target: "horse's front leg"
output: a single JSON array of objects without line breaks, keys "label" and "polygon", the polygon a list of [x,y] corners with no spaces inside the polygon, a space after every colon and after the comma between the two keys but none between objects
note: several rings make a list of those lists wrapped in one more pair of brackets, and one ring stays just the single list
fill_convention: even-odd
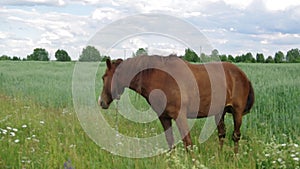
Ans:
[{"label": "horse's front leg", "polygon": [[172,128],[172,122],[171,120],[173,119],[164,117],[159,117],[159,119],[164,129],[165,134],[168,145],[170,150],[172,149],[174,144],[174,140]]},{"label": "horse's front leg", "polygon": [[187,120],[186,114],[184,113],[179,113],[176,119],[176,123],[182,138],[185,148],[188,150],[188,148],[192,148],[192,143],[191,139],[188,125]]}]

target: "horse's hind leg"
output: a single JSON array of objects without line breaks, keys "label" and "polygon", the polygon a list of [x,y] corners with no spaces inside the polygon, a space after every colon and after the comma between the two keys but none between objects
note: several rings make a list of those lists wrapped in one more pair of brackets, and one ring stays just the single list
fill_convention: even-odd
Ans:
[{"label": "horse's hind leg", "polygon": [[221,114],[216,115],[215,118],[216,126],[217,124],[218,133],[220,148],[222,151],[224,141],[226,134],[226,129],[224,121],[224,117],[226,113],[225,109],[224,112]]},{"label": "horse's hind leg", "polygon": [[238,147],[239,147],[238,143],[240,139],[241,136],[240,129],[242,122],[242,116],[243,110],[241,109],[242,110],[238,109],[235,109],[234,114],[233,112],[234,127],[234,131],[232,137],[233,140],[235,144],[234,147],[234,152],[237,153],[238,153]]},{"label": "horse's hind leg", "polygon": [[172,128],[172,121],[171,121],[172,119],[171,118],[159,117],[161,123],[164,129],[165,134],[168,145],[170,150],[172,149],[174,144],[174,140]]}]

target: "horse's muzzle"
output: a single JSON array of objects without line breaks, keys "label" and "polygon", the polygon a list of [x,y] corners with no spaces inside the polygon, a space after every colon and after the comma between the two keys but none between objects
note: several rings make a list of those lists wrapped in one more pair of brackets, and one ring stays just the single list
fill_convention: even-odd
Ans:
[{"label": "horse's muzzle", "polygon": [[100,108],[107,109],[108,109],[109,105],[108,107],[108,104],[101,99],[101,96],[99,96],[98,101],[98,105],[102,107]]}]

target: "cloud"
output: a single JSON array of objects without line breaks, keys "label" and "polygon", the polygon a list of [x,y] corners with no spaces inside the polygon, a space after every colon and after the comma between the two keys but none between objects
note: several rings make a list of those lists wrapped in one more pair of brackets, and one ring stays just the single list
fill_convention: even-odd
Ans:
[{"label": "cloud", "polygon": [[288,9],[292,6],[298,6],[300,5],[300,1],[298,0],[283,0],[285,1],[279,0],[264,0],[267,9],[273,11],[283,11]]},{"label": "cloud", "polygon": [[[264,51],[269,55],[278,50],[288,50],[300,46],[300,24],[299,20],[300,16],[300,1],[296,0],[287,0],[283,1],[275,0],[247,0],[243,1],[237,0],[208,0],[198,1],[194,0],[189,2],[178,0],[155,0],[151,1],[143,0],[109,0],[111,1],[103,0],[2,0],[0,3],[0,43],[0,50],[6,54],[11,55],[16,55],[24,57],[36,47],[44,47],[53,54],[58,49],[62,48],[68,50],[73,59],[77,58],[82,49],[88,41],[98,30],[115,21],[126,16],[142,13],[161,13],[178,17],[192,24],[202,31],[204,35],[208,37],[214,47],[219,49],[220,53],[225,53],[234,55],[249,51],[258,52]],[[144,43],[148,44],[149,50],[154,53],[173,52],[177,53],[181,47],[177,46],[175,42],[167,41],[163,42],[163,39],[157,37],[150,40],[140,38],[132,44],[128,41],[128,48],[135,50],[140,46],[145,46]],[[163,24],[162,26],[156,29],[163,29]],[[123,55],[122,52],[117,55]]]},{"label": "cloud", "polygon": [[2,0],[0,3],[0,5],[5,5],[22,6],[30,6],[41,5],[58,6],[62,6],[66,4],[67,3],[63,0]]},{"label": "cloud", "polygon": [[166,56],[172,54],[183,55],[186,47],[182,44],[166,37],[158,37],[154,35],[149,35],[147,36],[138,36],[127,39],[121,42],[115,46],[109,51],[109,55],[114,59],[119,58],[124,58],[132,57],[132,54],[136,52],[139,48],[143,48],[147,50],[149,55],[154,55],[152,54]]},{"label": "cloud", "polygon": [[4,32],[0,32],[0,39],[5,39],[9,37],[9,33]]},{"label": "cloud", "polygon": [[110,22],[117,19],[121,17],[122,15],[120,11],[109,7],[104,7],[106,8],[99,8],[95,9],[93,13],[92,14],[92,19],[98,20],[104,22],[110,21],[108,22]]},{"label": "cloud", "polygon": [[38,47],[42,47],[49,51],[53,55],[57,49],[73,49],[68,51],[72,58],[77,59],[82,46],[86,43],[91,35],[92,30],[89,26],[90,19],[89,17],[79,16],[63,13],[54,12],[44,13],[39,12],[34,10],[30,11],[15,9],[5,9],[0,12],[0,20],[4,21],[5,25],[1,25],[0,28],[1,33],[0,38],[6,38],[1,43],[6,44],[6,47],[1,47],[0,45],[0,50],[9,55],[17,55],[23,57],[25,57],[32,52],[34,48]]},{"label": "cloud", "polygon": [[252,2],[254,0],[241,0],[243,1],[239,0],[224,0],[225,3],[236,8],[244,9],[249,6]]}]

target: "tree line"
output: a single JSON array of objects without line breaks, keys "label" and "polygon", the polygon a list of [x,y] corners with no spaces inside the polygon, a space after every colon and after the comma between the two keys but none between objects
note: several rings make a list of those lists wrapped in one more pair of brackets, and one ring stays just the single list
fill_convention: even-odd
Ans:
[{"label": "tree line", "polygon": [[[289,50],[286,54],[280,51],[275,53],[274,57],[271,56],[265,57],[263,53],[258,53],[254,56],[251,52],[244,54],[235,56],[235,57],[231,55],[219,54],[219,51],[216,49],[212,50],[211,54],[207,54],[203,53],[199,56],[193,50],[189,49],[185,49],[185,54],[182,56],[178,56],[190,62],[204,62],[215,61],[219,60],[224,61],[236,63],[300,63],[300,50],[297,48]],[[31,54],[27,55],[27,58],[22,58],[15,56],[11,57],[3,54],[0,58],[0,60],[14,60],[19,61],[17,60],[42,61],[50,61],[49,54],[46,49],[40,48],[35,48]],[[90,62],[91,61],[104,61],[109,58],[109,56],[101,55],[98,49],[93,46],[88,46],[85,48],[83,48],[78,61]],[[71,57],[69,55],[66,51],[62,49],[58,49],[55,53],[55,57],[57,61],[71,61]],[[148,55],[148,49],[139,48],[136,52],[132,54],[132,57],[136,57],[140,55]]]},{"label": "tree line", "polygon": [[[6,60],[21,61],[19,60],[26,61],[49,61],[50,59],[49,53],[46,49],[42,48],[35,48],[31,54],[27,55],[27,57],[22,59],[19,57],[15,56],[11,57],[6,55],[2,55],[0,58],[0,60]],[[100,54],[99,50],[92,46],[87,46],[87,47],[83,49],[81,54],[79,58],[79,61],[104,61],[108,58],[110,58],[108,56],[100,55]],[[62,49],[58,49],[55,53],[55,54],[56,61],[62,61],[66,62],[67,61],[71,61],[71,58],[67,52],[68,51],[66,51]]]},{"label": "tree line", "polygon": [[185,50],[185,54],[181,57],[186,60],[190,62],[204,62],[215,61],[219,60],[224,61],[236,63],[300,63],[300,50],[297,48],[288,51],[286,55],[281,51],[276,52],[274,56],[275,57],[269,56],[265,59],[264,54],[262,53],[257,53],[254,57],[251,52],[245,53],[247,54],[238,55],[234,57],[231,55],[219,54],[218,50],[216,49],[213,50],[210,55],[208,55],[203,53],[202,52],[200,57],[192,50],[191,49],[187,49]]}]

